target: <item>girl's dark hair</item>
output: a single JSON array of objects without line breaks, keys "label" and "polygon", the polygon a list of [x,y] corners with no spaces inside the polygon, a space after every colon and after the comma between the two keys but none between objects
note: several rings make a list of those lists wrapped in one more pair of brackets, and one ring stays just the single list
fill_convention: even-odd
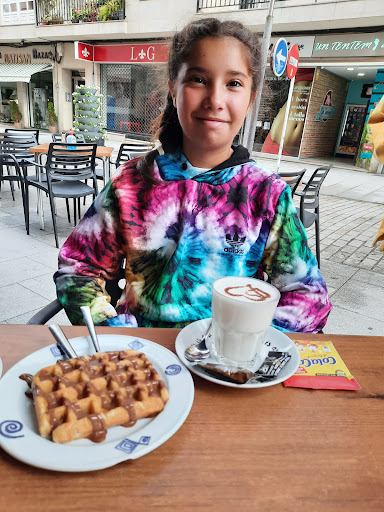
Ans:
[{"label": "girl's dark hair", "polygon": [[[172,85],[176,82],[182,64],[186,62],[192,50],[194,43],[208,37],[213,38],[234,37],[247,48],[249,57],[249,67],[252,78],[252,93],[256,93],[260,62],[260,48],[258,35],[247,28],[238,21],[221,21],[215,18],[205,18],[190,22],[184,29],[174,35],[170,47],[168,62],[168,79]],[[177,110],[174,106],[171,94],[168,92],[166,105],[164,111],[154,122],[155,134],[154,138],[159,140],[165,153],[176,151],[182,144],[182,129],[178,119]],[[140,160],[138,168],[149,187],[156,182],[152,173],[152,166],[155,159],[158,155],[158,150],[153,150]]]}]

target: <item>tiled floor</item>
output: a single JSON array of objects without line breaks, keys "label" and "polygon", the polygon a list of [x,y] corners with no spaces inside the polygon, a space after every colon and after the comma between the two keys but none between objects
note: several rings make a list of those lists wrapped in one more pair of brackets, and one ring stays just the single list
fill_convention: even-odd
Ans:
[{"label": "tiled floor", "polygon": [[[372,243],[384,214],[384,175],[374,175],[345,168],[334,167],[325,180],[321,194],[321,269],[326,281],[334,308],[331,313],[325,329],[325,333],[384,335],[384,317],[383,313],[384,291],[384,255],[377,247],[372,247]],[[24,323],[36,312],[55,298],[55,289],[52,277],[57,267],[57,256],[48,201],[44,201],[45,211],[45,231],[39,229],[38,216],[32,205],[36,205],[36,197],[31,196],[31,227],[30,236],[26,236],[20,192],[16,191],[16,202],[12,201],[9,186],[4,185],[0,201],[0,323]],[[59,243],[63,243],[73,228],[67,221],[64,201],[57,200]],[[258,162],[271,170],[275,169],[276,162],[255,156]],[[299,163],[310,174],[317,165],[313,160]],[[297,162],[282,161],[280,170],[297,169]],[[62,311],[54,320],[63,325],[70,324]],[[307,230],[310,244],[314,252],[314,227]]]}]

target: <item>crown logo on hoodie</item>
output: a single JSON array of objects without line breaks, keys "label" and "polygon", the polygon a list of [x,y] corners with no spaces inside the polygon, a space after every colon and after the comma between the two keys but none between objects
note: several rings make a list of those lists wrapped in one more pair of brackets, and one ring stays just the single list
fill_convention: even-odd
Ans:
[{"label": "crown logo on hoodie", "polygon": [[239,237],[238,233],[236,231],[233,236],[232,238],[231,235],[227,234],[226,235],[226,243],[227,243],[232,247],[238,247],[242,246],[245,242],[246,241],[246,237]]}]

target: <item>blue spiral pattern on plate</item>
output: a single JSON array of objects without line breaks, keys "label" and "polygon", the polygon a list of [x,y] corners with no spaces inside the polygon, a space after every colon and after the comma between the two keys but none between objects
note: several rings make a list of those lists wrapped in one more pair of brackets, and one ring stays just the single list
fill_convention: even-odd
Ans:
[{"label": "blue spiral pattern on plate", "polygon": [[119,444],[115,446],[115,448],[124,452],[128,454],[130,454],[136,449],[138,445],[148,445],[150,441],[150,436],[142,436],[139,441],[134,441],[127,438],[123,439]]},{"label": "blue spiral pattern on plate", "polygon": [[17,438],[24,437],[24,435],[15,435],[23,429],[23,425],[21,422],[14,420],[6,420],[1,423],[0,424],[0,434],[5,437],[8,438]]},{"label": "blue spiral pattern on plate", "polygon": [[139,341],[137,339],[127,345],[133,350],[137,350],[145,346],[144,345],[144,344]]},{"label": "blue spiral pattern on plate", "polygon": [[165,370],[166,375],[172,376],[177,375],[181,372],[181,366],[176,364],[172,364],[172,365],[167,366]]},{"label": "blue spiral pattern on plate", "polygon": [[60,357],[64,355],[64,353],[60,347],[58,346],[54,346],[50,348],[50,349],[54,357]]}]

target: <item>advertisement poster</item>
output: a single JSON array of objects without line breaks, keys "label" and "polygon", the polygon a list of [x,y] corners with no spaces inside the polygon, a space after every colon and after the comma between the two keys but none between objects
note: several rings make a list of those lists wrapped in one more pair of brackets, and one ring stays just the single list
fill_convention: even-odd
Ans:
[{"label": "advertisement poster", "polygon": [[[264,119],[259,125],[259,129],[256,133],[259,137],[255,142],[260,144],[261,148],[257,149],[263,153],[278,154],[283,125],[290,82],[287,78],[283,79],[274,79],[266,74],[266,80],[269,87],[270,95],[269,104],[263,108]],[[301,142],[314,74],[314,68],[301,68],[297,71],[284,140],[283,150],[282,154],[288,156],[298,156]]]}]

